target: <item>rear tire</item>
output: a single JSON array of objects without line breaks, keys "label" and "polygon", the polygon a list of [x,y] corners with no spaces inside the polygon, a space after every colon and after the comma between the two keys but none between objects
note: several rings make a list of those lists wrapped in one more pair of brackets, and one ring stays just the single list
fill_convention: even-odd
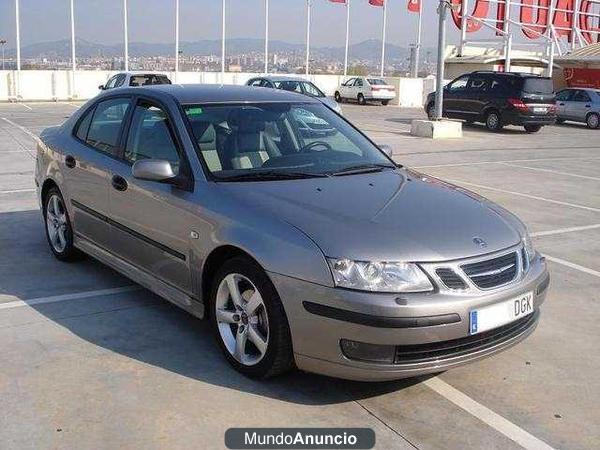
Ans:
[{"label": "rear tire", "polygon": [[364,94],[358,94],[357,99],[359,105],[366,105],[366,100],[363,95]]},{"label": "rear tire", "polygon": [[591,129],[596,129],[600,128],[600,116],[596,113],[591,113],[587,115],[586,121],[587,127]]},{"label": "rear tire", "polygon": [[76,261],[82,259],[83,255],[73,244],[73,229],[63,197],[59,189],[55,186],[49,189],[43,199],[43,215],[47,240],[50,248],[53,254],[58,260],[66,262]]},{"label": "rear tire", "polygon": [[559,125],[563,124],[566,121],[563,119],[556,119],[556,122],[555,123]]},{"label": "rear tire", "polygon": [[435,105],[434,103],[430,103],[427,107],[427,115],[429,120],[434,120],[435,116]]},{"label": "rear tire", "polygon": [[486,127],[489,131],[496,132],[500,131],[503,127],[501,117],[498,111],[492,110],[487,113],[485,123]]},{"label": "rear tire", "polygon": [[542,127],[542,125],[524,125],[524,128],[527,133],[536,133],[540,131]]},{"label": "rear tire", "polygon": [[291,336],[286,315],[277,291],[263,269],[252,260],[246,257],[235,257],[225,262],[215,276],[209,299],[209,317],[215,337],[226,358],[235,369],[244,375],[255,378],[267,378],[284,373],[294,367]]},{"label": "rear tire", "polygon": [[334,97],[337,103],[341,103],[343,102],[343,98],[342,98],[340,93],[338,92],[340,91],[336,91],[334,95]]},{"label": "rear tire", "polygon": [[387,106],[389,104],[390,100],[384,100],[381,102],[383,106]]}]

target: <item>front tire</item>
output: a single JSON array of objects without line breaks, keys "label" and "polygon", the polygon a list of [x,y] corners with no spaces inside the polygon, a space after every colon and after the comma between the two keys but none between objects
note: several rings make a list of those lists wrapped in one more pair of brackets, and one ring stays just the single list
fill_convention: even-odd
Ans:
[{"label": "front tire", "polygon": [[338,92],[340,91],[336,91],[334,95],[335,100],[337,103],[341,103],[343,102],[343,98],[342,98],[340,93]]},{"label": "front tire", "polygon": [[427,115],[429,120],[434,120],[435,116],[435,105],[434,103],[430,103],[427,108]]},{"label": "front tire", "polygon": [[251,259],[244,257],[236,257],[225,262],[215,276],[209,301],[209,316],[216,339],[227,360],[239,372],[252,378],[267,378],[285,373],[293,367],[293,356],[291,336],[286,315],[277,291],[264,271]]},{"label": "front tire", "polygon": [[540,131],[542,127],[542,125],[524,125],[524,128],[527,133],[536,133]]},{"label": "front tire", "polygon": [[498,111],[492,110],[486,114],[486,119],[485,123],[486,127],[489,131],[496,132],[500,131],[503,127],[501,117]]},{"label": "front tire", "polygon": [[384,100],[381,102],[383,106],[387,106],[389,104],[390,100]]},{"label": "front tire", "polygon": [[81,259],[82,253],[73,246],[73,229],[63,197],[60,191],[57,187],[51,187],[43,199],[43,212],[47,241],[54,256],[59,260],[67,262],[74,261]]},{"label": "front tire", "polygon": [[357,99],[359,105],[366,105],[366,100],[363,94],[358,94]]},{"label": "front tire", "polygon": [[588,128],[592,129],[596,129],[600,128],[600,116],[596,113],[591,113],[587,116],[586,120],[586,124]]}]

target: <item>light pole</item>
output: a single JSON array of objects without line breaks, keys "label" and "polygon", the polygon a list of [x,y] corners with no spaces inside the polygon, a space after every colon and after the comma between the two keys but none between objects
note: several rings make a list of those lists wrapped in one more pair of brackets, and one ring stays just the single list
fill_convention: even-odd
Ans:
[{"label": "light pole", "polygon": [[441,120],[443,113],[443,91],[445,49],[446,33],[446,18],[448,9],[456,10],[460,9],[460,5],[454,5],[448,0],[439,0],[439,4],[437,10],[439,18],[438,45],[437,73],[436,82],[435,107],[435,120]]},{"label": "light pole", "polygon": [[5,46],[7,42],[6,40],[2,39],[0,39],[0,45],[2,49],[2,70],[5,70]]}]

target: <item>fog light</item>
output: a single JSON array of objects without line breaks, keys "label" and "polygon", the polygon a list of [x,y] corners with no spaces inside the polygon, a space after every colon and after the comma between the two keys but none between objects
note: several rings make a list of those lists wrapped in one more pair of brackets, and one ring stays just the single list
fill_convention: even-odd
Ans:
[{"label": "fog light", "polygon": [[351,340],[341,339],[340,341],[340,345],[343,355],[350,359],[378,363],[385,363],[392,364],[395,356],[395,346],[391,345],[382,345],[363,343]]}]

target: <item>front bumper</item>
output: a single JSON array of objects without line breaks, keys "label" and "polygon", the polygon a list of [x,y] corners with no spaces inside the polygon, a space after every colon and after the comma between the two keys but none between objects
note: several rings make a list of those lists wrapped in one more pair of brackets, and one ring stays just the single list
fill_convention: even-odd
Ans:
[{"label": "front bumper", "polygon": [[[488,356],[509,348],[526,338],[535,328],[539,319],[539,308],[545,299],[549,277],[544,259],[538,255],[523,279],[504,288],[475,295],[450,295],[437,292],[418,294],[390,294],[368,293],[327,287],[272,273],[269,274],[280,295],[289,321],[296,363],[300,369],[340,378],[366,381],[391,380],[444,371]],[[471,310],[513,298],[530,291],[534,293],[534,314],[505,330],[498,329],[484,341],[472,346],[469,332],[469,315]],[[347,358],[342,351],[340,341],[345,339],[374,345],[397,346],[398,353],[407,348],[423,350],[422,357],[414,359],[396,358],[394,364],[367,362]],[[344,311],[351,315],[320,314],[324,311]],[[320,311],[309,312],[310,304],[322,306]],[[449,351],[438,351],[450,347],[457,349]]]}]

